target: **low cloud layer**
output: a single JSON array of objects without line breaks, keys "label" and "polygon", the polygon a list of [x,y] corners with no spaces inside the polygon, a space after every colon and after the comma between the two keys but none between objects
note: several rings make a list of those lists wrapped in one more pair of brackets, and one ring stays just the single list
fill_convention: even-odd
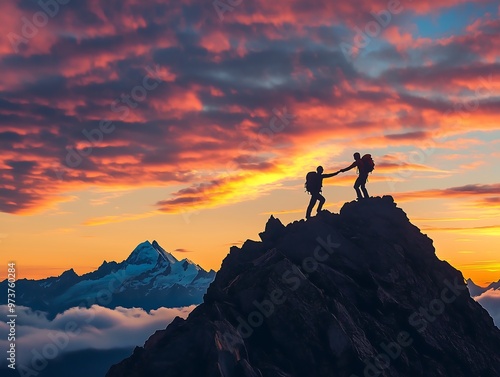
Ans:
[{"label": "low cloud layer", "polygon": [[489,313],[492,317],[496,325],[496,326],[500,328],[500,290],[490,289],[481,295],[475,298]]},{"label": "low cloud layer", "polygon": [[[164,328],[177,316],[186,318],[195,306],[180,308],[161,308],[147,312],[140,308],[134,308],[130,309],[119,307],[114,310],[95,305],[90,308],[72,308],[56,316],[53,320],[49,320],[46,313],[38,311],[25,307],[17,307],[16,330],[16,354],[18,366],[34,369],[33,365],[40,365],[70,352],[91,349],[105,350],[141,346],[156,331]],[[475,298],[491,315],[497,327],[500,327],[500,290],[492,289]],[[0,322],[0,349],[4,352],[10,348],[7,338],[10,326],[5,322]],[[0,309],[0,315],[5,318],[7,314],[7,306],[3,305]]]},{"label": "low cloud layer", "polygon": [[[147,312],[140,308],[134,308],[130,309],[119,307],[114,310],[95,305],[90,308],[72,308],[56,316],[53,320],[49,320],[46,313],[38,311],[25,307],[17,307],[16,329],[16,350],[17,364],[32,367],[33,359],[39,355],[49,361],[60,356],[64,353],[88,349],[102,349],[102,350],[140,346],[157,330],[163,329],[177,316],[186,318],[195,306],[180,308],[161,308]],[[0,348],[4,354],[10,347],[7,337],[9,330],[9,325],[3,320],[0,324]],[[3,305],[0,309],[1,318],[7,318],[7,306]],[[1,359],[3,365],[6,359]]]}]

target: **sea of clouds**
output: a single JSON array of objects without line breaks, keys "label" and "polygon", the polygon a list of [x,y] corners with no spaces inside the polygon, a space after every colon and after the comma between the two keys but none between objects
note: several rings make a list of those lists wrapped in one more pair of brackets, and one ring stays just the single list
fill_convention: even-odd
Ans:
[{"label": "sea of clouds", "polygon": [[[16,307],[15,347],[17,363],[30,365],[34,357],[43,357],[49,360],[68,352],[90,349],[104,350],[140,346],[157,330],[164,329],[176,317],[186,318],[196,306],[177,308],[161,308],[147,312],[141,308],[125,308],[119,307],[111,309],[95,305],[90,308],[72,308],[58,315],[52,319],[48,318],[47,313],[20,306]],[[0,324],[0,350],[9,350],[10,344],[7,337],[11,327],[3,320]],[[1,305],[0,310],[0,316],[7,319],[8,309],[6,305]],[[2,357],[0,364],[5,364],[6,360]]]},{"label": "sea of clouds", "polygon": [[491,289],[476,297],[474,299],[482,305],[489,313],[492,317],[496,326],[500,328],[500,289],[495,290]]},{"label": "sea of clouds", "polygon": [[[41,356],[49,361],[54,358],[59,357],[65,353],[90,349],[107,350],[140,346],[157,330],[165,329],[170,322],[176,317],[186,318],[196,306],[192,306],[180,308],[161,308],[147,312],[141,308],[128,308],[118,307],[114,309],[94,305],[90,308],[72,308],[58,315],[54,319],[49,319],[47,313],[20,306],[16,308],[16,322],[15,331],[16,357],[18,365],[31,365],[34,358]],[[492,289],[474,298],[490,313],[496,326],[500,328],[500,290]],[[10,327],[5,321],[0,321],[0,350],[8,350],[10,346],[8,339]],[[0,314],[1,318],[7,318],[8,310],[7,305],[0,305]],[[0,361],[0,366],[6,363],[5,359]]]}]

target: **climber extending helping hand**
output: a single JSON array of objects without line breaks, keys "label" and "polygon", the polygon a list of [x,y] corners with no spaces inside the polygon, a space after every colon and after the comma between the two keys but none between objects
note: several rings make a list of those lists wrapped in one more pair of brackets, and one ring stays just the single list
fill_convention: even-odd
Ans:
[{"label": "climber extending helping hand", "polygon": [[345,172],[357,167],[359,175],[355,182],[354,187],[356,191],[358,200],[367,199],[369,196],[366,186],[369,174],[374,170],[375,164],[370,154],[366,154],[362,157],[357,151],[353,156],[355,161],[349,166],[334,173],[327,174],[323,174],[323,166],[318,166],[316,170],[308,173],[306,177],[305,189],[312,196],[306,211],[306,219],[310,219],[312,210],[318,200],[319,202],[316,212],[320,212],[326,200],[321,193],[323,179],[335,176],[341,172]]},{"label": "climber extending helping hand", "polygon": [[369,195],[365,185],[366,185],[368,179],[368,175],[374,170],[375,165],[373,160],[370,154],[365,154],[362,158],[360,153],[356,152],[353,156],[355,160],[351,165],[346,168],[340,170],[340,172],[345,172],[357,167],[359,175],[355,182],[354,186],[357,196],[358,200],[366,199],[369,198]]}]

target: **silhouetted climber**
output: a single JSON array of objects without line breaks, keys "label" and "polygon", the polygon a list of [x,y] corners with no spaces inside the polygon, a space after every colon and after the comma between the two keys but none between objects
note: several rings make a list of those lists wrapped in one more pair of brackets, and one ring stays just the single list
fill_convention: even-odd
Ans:
[{"label": "silhouetted climber", "polygon": [[356,152],[353,156],[355,160],[349,167],[340,170],[340,172],[346,172],[357,166],[359,175],[355,182],[354,186],[355,192],[356,190],[358,200],[366,199],[370,197],[365,186],[368,179],[369,173],[373,171],[375,165],[373,160],[370,154],[366,154],[361,159],[360,153]]},{"label": "silhouetted climber", "polygon": [[317,201],[320,201],[317,210],[318,214],[321,211],[326,199],[321,195],[323,178],[327,178],[335,176],[339,174],[339,172],[328,174],[323,174],[323,166],[318,166],[315,172],[309,172],[306,177],[306,181],[305,185],[306,191],[311,194],[311,198],[308,206],[306,212],[306,219],[309,219],[311,216],[311,212],[313,208]]}]

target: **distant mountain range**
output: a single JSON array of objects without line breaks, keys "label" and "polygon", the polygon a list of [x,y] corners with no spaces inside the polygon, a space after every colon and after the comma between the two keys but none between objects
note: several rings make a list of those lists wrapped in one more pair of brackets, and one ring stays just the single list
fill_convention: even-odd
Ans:
[{"label": "distant mountain range", "polygon": [[472,280],[473,279],[467,279],[467,285],[469,290],[472,297],[476,297],[479,296],[487,291],[492,289],[495,290],[500,289],[500,280],[496,282],[492,283],[486,287],[482,287],[475,284]]},{"label": "distant mountain range", "polygon": [[[110,308],[120,306],[128,308],[135,307],[140,307],[146,310],[156,309],[160,307],[176,307],[187,306],[201,303],[206,290],[215,277],[215,270],[206,271],[198,265],[187,259],[178,260],[171,254],[165,251],[156,241],[151,242],[147,241],[138,245],[125,261],[119,262],[104,262],[97,270],[80,276],[72,269],[66,271],[59,276],[36,280],[21,279],[17,281],[16,291],[18,292],[17,304],[29,307],[33,309],[48,312],[51,317],[72,307],[90,307],[94,304]],[[7,291],[7,281],[0,282],[0,290]],[[0,297],[0,305],[6,304],[6,295]]]}]

